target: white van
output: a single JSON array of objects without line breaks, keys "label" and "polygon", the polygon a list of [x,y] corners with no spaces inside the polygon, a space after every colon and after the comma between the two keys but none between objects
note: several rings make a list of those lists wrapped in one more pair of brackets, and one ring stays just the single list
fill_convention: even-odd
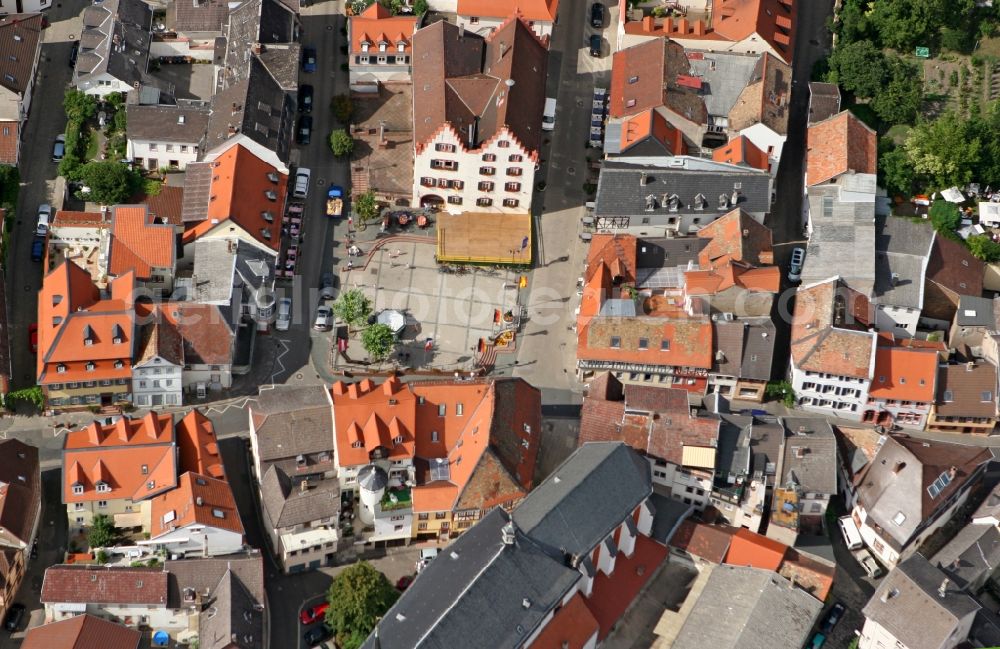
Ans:
[{"label": "white van", "polygon": [[848,515],[839,518],[838,521],[841,532],[847,546],[851,550],[860,549],[863,545],[863,541],[859,531],[852,517]]},{"label": "white van", "polygon": [[542,122],[542,130],[546,131],[550,131],[554,130],[556,111],[556,98],[547,98],[544,106]]},{"label": "white van", "polygon": [[299,168],[296,173],[292,196],[299,199],[304,199],[307,197],[310,185],[311,173],[310,169],[306,168]]}]

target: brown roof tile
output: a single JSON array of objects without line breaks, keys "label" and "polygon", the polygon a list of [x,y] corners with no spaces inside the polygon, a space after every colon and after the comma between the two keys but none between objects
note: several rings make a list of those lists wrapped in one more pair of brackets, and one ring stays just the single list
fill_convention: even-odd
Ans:
[{"label": "brown roof tile", "polygon": [[24,649],[138,649],[142,636],[138,630],[88,614],[84,614],[29,629],[20,648]]},{"label": "brown roof tile", "polygon": [[765,52],[759,59],[751,78],[729,113],[729,128],[735,131],[740,131],[758,123],[763,124],[779,135],[786,135],[788,119],[792,77],[791,68],[787,63]]},{"label": "brown roof tile", "polygon": [[158,195],[148,195],[142,190],[129,199],[129,203],[145,205],[155,223],[167,223],[176,227],[183,226],[182,213],[185,187],[173,186],[165,184],[160,187]]},{"label": "brown roof tile", "polygon": [[680,116],[697,124],[705,123],[708,116],[706,105],[698,90],[679,84],[678,77],[690,76],[690,66],[683,47],[668,39],[653,39],[616,52],[613,56],[609,111],[611,117],[618,118],[636,114],[647,110],[665,106]]},{"label": "brown roof tile", "polygon": [[971,255],[967,247],[945,237],[935,235],[926,272],[927,279],[959,295],[966,295],[978,297],[982,295],[985,264]]},{"label": "brown roof tile", "polygon": [[807,136],[806,172],[809,186],[820,184],[845,173],[851,172],[867,174],[875,174],[877,170],[877,134],[852,113],[846,110],[833,117],[809,126]]},{"label": "brown roof tile", "polygon": [[242,535],[244,530],[232,491],[228,482],[203,475],[187,472],[180,477],[176,488],[153,498],[150,511],[151,527],[151,538],[155,539],[176,529],[196,525],[226,530]]},{"label": "brown roof tile", "polygon": [[740,209],[735,209],[699,230],[697,237],[710,240],[699,254],[699,264],[703,267],[709,267],[718,263],[724,263],[728,259],[745,262],[755,266],[773,264],[772,234],[770,229],[757,221],[747,213]]},{"label": "brown roof tile", "polygon": [[997,393],[997,368],[988,362],[978,364],[972,363],[957,365],[939,366],[936,405],[937,414],[943,416],[974,417],[995,417],[997,413],[996,407]]},{"label": "brown roof tile", "polygon": [[687,519],[683,521],[677,531],[670,540],[670,546],[689,553],[694,556],[702,558],[717,564],[722,563],[729,549],[733,536],[737,532],[736,528],[723,525],[712,525]]},{"label": "brown roof tile", "polygon": [[27,545],[34,530],[34,525],[41,509],[41,482],[39,470],[38,448],[14,439],[0,441],[0,538],[9,545]]},{"label": "brown roof tile", "polygon": [[792,327],[791,344],[791,354],[795,366],[800,369],[860,378],[870,378],[874,359],[876,335],[863,329],[851,329],[852,326],[864,327],[871,322],[871,305],[865,297],[835,279],[798,290]]},{"label": "brown roof tile", "polygon": [[132,568],[104,567],[89,565],[56,565],[46,569],[41,589],[40,602],[53,604],[64,603],[109,604],[166,606],[168,593],[167,572],[158,568]]}]

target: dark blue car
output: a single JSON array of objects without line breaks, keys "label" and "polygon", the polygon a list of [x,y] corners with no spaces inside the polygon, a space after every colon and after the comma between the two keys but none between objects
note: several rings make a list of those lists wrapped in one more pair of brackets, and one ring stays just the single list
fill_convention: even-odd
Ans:
[{"label": "dark blue car", "polygon": [[302,68],[304,72],[309,73],[315,72],[317,68],[317,53],[315,47],[304,47],[302,51]]},{"label": "dark blue car", "polygon": [[44,248],[45,244],[43,239],[39,238],[35,238],[32,242],[31,251],[31,261],[38,262],[42,261],[44,254]]}]

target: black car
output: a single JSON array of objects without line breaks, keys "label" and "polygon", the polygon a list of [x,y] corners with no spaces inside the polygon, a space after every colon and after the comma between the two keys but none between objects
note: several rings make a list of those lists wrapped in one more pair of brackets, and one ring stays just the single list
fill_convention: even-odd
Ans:
[{"label": "black car", "polygon": [[7,631],[12,632],[16,631],[20,626],[26,611],[25,606],[15,602],[8,611],[4,621],[4,627]]},{"label": "black car", "polygon": [[596,29],[600,29],[603,27],[605,18],[605,9],[604,5],[596,1],[591,7],[590,16],[590,22],[592,27]]},{"label": "black car", "polygon": [[599,58],[602,53],[602,40],[601,36],[597,34],[592,34],[589,39],[590,56]]},{"label": "black car", "polygon": [[298,111],[306,114],[311,113],[313,102],[313,86],[309,85],[301,85],[298,90]]},{"label": "black car", "polygon": [[332,635],[331,632],[325,624],[309,629],[303,636],[303,639],[306,645],[310,647],[315,646]]},{"label": "black car", "polygon": [[827,613],[822,622],[820,628],[821,632],[827,635],[829,635],[842,617],[845,611],[845,605],[840,602],[836,602]]},{"label": "black car", "polygon": [[72,43],[71,50],[69,60],[69,64],[71,68],[75,67],[78,55],[79,49],[79,41],[75,41]]},{"label": "black car", "polygon": [[311,140],[311,134],[313,123],[312,116],[304,115],[299,118],[298,127],[296,135],[296,140],[299,145],[308,145]]},{"label": "black car", "polygon": [[304,47],[302,50],[302,71],[308,73],[312,73],[316,71],[317,63],[317,50],[313,47]]}]

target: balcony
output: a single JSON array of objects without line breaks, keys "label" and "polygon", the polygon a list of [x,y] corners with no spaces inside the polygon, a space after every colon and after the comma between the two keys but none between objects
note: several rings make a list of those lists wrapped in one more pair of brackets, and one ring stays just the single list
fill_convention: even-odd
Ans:
[{"label": "balcony", "polygon": [[406,489],[390,490],[385,493],[380,503],[380,509],[384,512],[389,512],[403,510],[412,508],[412,500],[411,489]]}]

